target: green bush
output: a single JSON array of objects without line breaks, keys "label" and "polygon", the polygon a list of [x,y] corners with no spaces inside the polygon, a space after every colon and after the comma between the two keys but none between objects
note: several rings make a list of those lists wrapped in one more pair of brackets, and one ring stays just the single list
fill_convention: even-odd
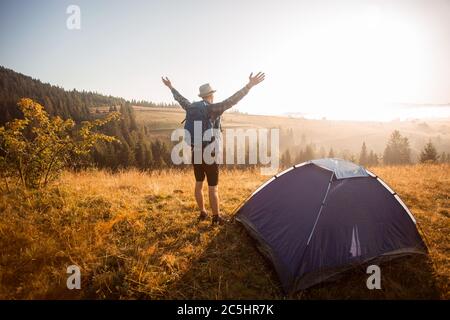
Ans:
[{"label": "green bush", "polygon": [[110,142],[117,141],[116,138],[94,131],[98,128],[119,117],[119,113],[111,113],[106,118],[93,121],[84,121],[76,128],[74,121],[70,119],[64,120],[59,117],[50,118],[42,105],[27,98],[19,100],[18,106],[24,115],[24,119],[15,119],[0,128],[0,174],[8,189],[8,180],[16,181],[27,188],[38,188],[46,185],[51,181],[57,178],[62,169],[73,163],[77,156],[87,155],[96,142],[101,141]]}]

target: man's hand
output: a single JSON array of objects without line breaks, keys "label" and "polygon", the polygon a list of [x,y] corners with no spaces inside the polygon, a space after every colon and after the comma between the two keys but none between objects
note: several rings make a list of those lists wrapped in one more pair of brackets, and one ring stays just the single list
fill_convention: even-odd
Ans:
[{"label": "man's hand", "polygon": [[256,85],[263,81],[265,78],[265,74],[261,72],[258,72],[258,74],[254,76],[252,72],[249,77],[249,81],[247,85],[248,88],[251,88]]},{"label": "man's hand", "polygon": [[170,79],[169,81],[168,77],[164,78],[163,76],[162,79],[161,77],[162,81],[164,84],[165,85],[170,89],[172,89],[172,85]]}]

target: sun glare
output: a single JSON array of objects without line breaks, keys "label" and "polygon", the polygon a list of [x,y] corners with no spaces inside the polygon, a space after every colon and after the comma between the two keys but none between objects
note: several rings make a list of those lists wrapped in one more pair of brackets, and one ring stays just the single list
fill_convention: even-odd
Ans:
[{"label": "sun glare", "polygon": [[380,7],[372,5],[360,9],[358,13],[332,14],[324,20],[317,21],[311,20],[306,28],[296,30],[292,41],[283,47],[277,60],[284,64],[280,69],[285,71],[279,77],[291,79],[291,93],[301,91],[300,99],[301,109],[311,116],[315,115],[332,119],[364,120],[362,119],[388,120],[392,119],[392,109],[388,106],[395,102],[405,102],[414,101],[419,97],[426,86],[423,72],[427,60],[424,49],[426,45],[423,27],[410,16],[396,12],[384,12]]}]

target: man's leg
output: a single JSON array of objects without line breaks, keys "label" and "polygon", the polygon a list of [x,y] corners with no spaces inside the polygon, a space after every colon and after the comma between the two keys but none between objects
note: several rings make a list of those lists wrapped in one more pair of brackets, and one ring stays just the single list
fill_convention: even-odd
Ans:
[{"label": "man's leg", "polygon": [[218,187],[219,173],[219,169],[218,164],[214,163],[213,164],[205,166],[205,171],[208,182],[209,198],[211,208],[213,215],[212,224],[216,223],[221,224],[226,221],[220,216]]},{"label": "man's leg", "polygon": [[204,205],[203,190],[202,191],[203,183],[205,177],[205,173],[201,164],[193,164],[195,179],[196,179],[195,190],[195,197],[198,207],[200,211],[200,214],[198,218],[199,220],[203,220],[207,218],[208,216]]},{"label": "man's leg", "polygon": [[219,202],[218,187],[217,185],[215,186],[209,186],[209,200],[212,212],[214,216],[218,216],[219,214]]},{"label": "man's leg", "polygon": [[206,212],[204,204],[203,191],[203,181],[196,181],[195,188],[195,197],[198,207],[201,212]]}]

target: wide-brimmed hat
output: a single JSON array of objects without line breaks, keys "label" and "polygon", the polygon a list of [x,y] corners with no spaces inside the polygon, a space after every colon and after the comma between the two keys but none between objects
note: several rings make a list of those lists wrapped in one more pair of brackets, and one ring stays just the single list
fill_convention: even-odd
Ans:
[{"label": "wide-brimmed hat", "polygon": [[207,83],[199,87],[199,92],[198,96],[203,98],[211,94],[216,92],[216,90],[215,90],[211,87],[209,83]]}]

